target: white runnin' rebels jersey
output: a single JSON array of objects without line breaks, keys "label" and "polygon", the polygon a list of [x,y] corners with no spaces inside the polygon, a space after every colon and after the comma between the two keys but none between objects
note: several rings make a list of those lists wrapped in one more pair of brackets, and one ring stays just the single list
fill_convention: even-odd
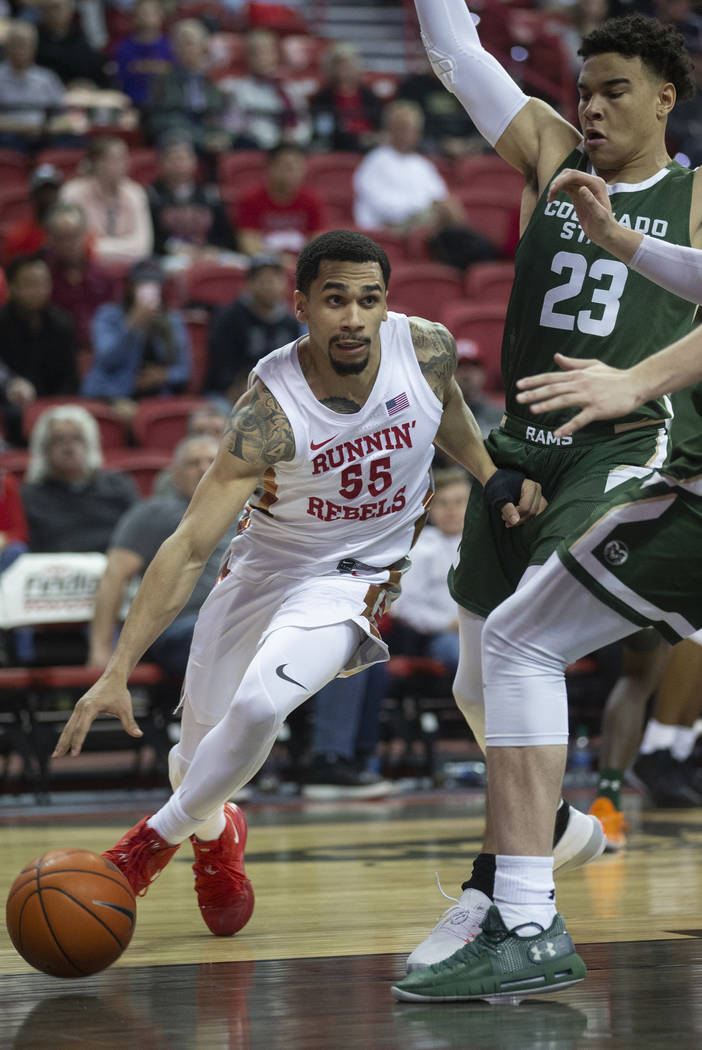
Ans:
[{"label": "white runnin' rebels jersey", "polygon": [[349,414],[335,412],[315,398],[301,370],[296,341],[276,350],[257,363],[254,371],[273,394],[290,422],[295,440],[295,459],[277,464],[266,471],[261,486],[250,500],[242,532],[231,542],[238,568],[250,566],[258,571],[280,571],[283,575],[300,578],[333,572],[344,558],[359,562],[358,570],[385,569],[408,554],[418,524],[422,521],[431,488],[429,470],[433,456],[433,442],[444,408],[421,374],[406,315],[391,312],[380,328],[381,360],[373,389],[360,411]]}]

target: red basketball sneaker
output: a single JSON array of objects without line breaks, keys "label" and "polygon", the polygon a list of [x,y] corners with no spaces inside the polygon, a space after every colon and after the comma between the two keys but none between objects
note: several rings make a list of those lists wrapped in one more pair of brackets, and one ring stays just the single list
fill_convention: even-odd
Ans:
[{"label": "red basketball sneaker", "polygon": [[250,918],[254,907],[254,894],[252,886],[244,870],[244,853],[247,837],[247,824],[242,812],[233,802],[224,805],[225,829],[218,839],[208,842],[200,842],[195,835],[191,836],[195,858],[195,888],[202,917],[212,933],[221,936],[233,935],[243,928]]},{"label": "red basketball sneaker", "polygon": [[125,834],[112,849],[104,852],[102,856],[117,866],[129,883],[135,895],[144,895],[149,886],[158,876],[178,849],[179,845],[170,845],[154,829],[148,825],[146,816]]}]

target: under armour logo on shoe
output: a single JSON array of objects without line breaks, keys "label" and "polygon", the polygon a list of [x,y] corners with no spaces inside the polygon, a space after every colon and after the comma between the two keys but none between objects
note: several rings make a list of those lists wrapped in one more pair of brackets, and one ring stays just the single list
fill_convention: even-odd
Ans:
[{"label": "under armour logo on shoe", "polygon": [[545,946],[541,950],[536,944],[530,948],[528,953],[533,961],[537,963],[541,961],[543,956],[551,958],[555,957],[557,953],[552,942],[545,942]]}]

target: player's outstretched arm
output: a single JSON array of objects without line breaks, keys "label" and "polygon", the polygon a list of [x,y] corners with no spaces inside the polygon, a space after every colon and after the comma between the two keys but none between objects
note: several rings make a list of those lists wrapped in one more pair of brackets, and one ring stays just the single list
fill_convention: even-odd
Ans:
[{"label": "player's outstretched arm", "polygon": [[127,683],[128,676],[142,655],[183,608],[213,551],[240,512],[264,471],[276,462],[292,459],[294,452],[294,438],[288,421],[274,397],[262,383],[256,382],[233,407],[228,427],[215,460],[201,480],[177,529],[161,546],[147,569],[124,624],[117,646],[100,678],[78,702],[57,743],[54,756],[79,753],[90,726],[98,714],[114,714],[131,736],[142,735],[134,719]]},{"label": "player's outstretched arm", "polygon": [[593,421],[625,416],[652,398],[681,389],[702,379],[702,332],[698,328],[677,342],[627,369],[616,369],[596,359],[574,359],[557,353],[554,360],[564,371],[557,373],[546,373],[523,378],[517,384],[520,390],[516,400],[530,406],[531,411],[536,413],[573,408],[580,409],[571,420],[557,429],[555,435],[559,437],[571,435]]},{"label": "player's outstretched arm", "polygon": [[580,133],[545,103],[528,97],[491,54],[482,47],[465,0],[415,0],[424,45],[433,70],[446,89],[456,95],[477,128],[502,157],[536,183],[538,177],[539,189],[581,139]]},{"label": "player's outstretched arm", "polygon": [[413,316],[410,321],[413,342],[424,377],[443,405],[442,419],[435,438],[435,444],[469,471],[474,478],[485,488],[492,479],[490,490],[494,493],[490,498],[499,509],[507,527],[517,525],[540,512],[545,506],[539,484],[528,479],[506,486],[501,483],[509,480],[496,467],[485,447],[482,435],[473,415],[464,400],[454,376],[457,356],[455,339],[444,325]]}]

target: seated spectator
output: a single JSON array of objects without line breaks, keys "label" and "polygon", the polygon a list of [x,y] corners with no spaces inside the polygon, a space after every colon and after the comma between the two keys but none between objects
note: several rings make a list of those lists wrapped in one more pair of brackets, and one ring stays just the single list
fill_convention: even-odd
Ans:
[{"label": "seated spectator", "polygon": [[127,176],[128,152],[125,143],[117,137],[101,136],[92,140],[88,151],[89,173],[72,179],[62,187],[60,200],[78,205],[83,209],[90,233],[94,235],[94,250],[96,258],[101,261],[136,261],[151,254],[153,247],[153,232],[146,191]]},{"label": "seated spectator", "polygon": [[386,107],[383,120],[388,142],[374,149],[364,158],[354,174],[354,215],[357,227],[364,229],[385,229],[406,234],[420,226],[460,218],[460,205],[451,199],[447,186],[433,162],[419,153],[418,148],[422,135],[424,120],[421,109],[416,103],[397,101]]},{"label": "seated spectator", "polygon": [[[6,569],[22,554],[27,552],[28,531],[20,494],[20,486],[11,473],[0,470],[0,574]],[[31,663],[34,658],[34,638],[32,629],[20,628],[0,632],[0,665],[16,664],[25,665]]]},{"label": "seated spectator", "polygon": [[233,252],[237,251],[237,239],[216,186],[203,183],[197,177],[198,163],[195,151],[190,141],[183,132],[173,131],[166,136],[159,150],[160,176],[147,190],[154,231],[154,251],[156,255],[180,256],[190,261],[217,255],[219,250]]},{"label": "seated spectator", "polygon": [[[324,58],[325,83],[309,102],[313,128],[313,146],[325,150],[365,152],[377,144],[381,123],[382,105],[377,95],[362,83],[362,67],[358,53],[352,44],[338,43],[333,46]],[[436,81],[438,87],[446,94],[445,89]]]},{"label": "seated spectator", "polygon": [[[112,653],[119,614],[127,584],[134,576],[143,574],[162,543],[176,528],[202,476],[215,458],[218,444],[214,439],[200,436],[189,436],[176,447],[171,470],[173,493],[159,496],[135,504],[120,520],[109,542],[107,567],[97,593],[95,614],[91,629],[89,663],[104,667]],[[230,534],[224,537],[212,553],[188,601],[172,623],[147,652],[146,657],[160,664],[165,671],[180,675],[184,673],[194,626],[201,605],[216,582],[224,556],[235,529],[234,523]]]},{"label": "seated spectator", "polygon": [[79,353],[92,350],[91,335],[91,326],[94,315],[99,307],[115,297],[115,280],[110,272],[93,260],[90,248],[90,239],[85,216],[79,205],[60,202],[50,212],[47,219],[48,238],[44,253],[52,277],[52,302],[72,316],[74,322]]},{"label": "seated spectator", "polygon": [[422,51],[420,68],[403,79],[399,84],[396,96],[397,100],[410,101],[420,105],[424,117],[423,136],[421,142],[421,153],[439,153],[449,157],[461,156],[474,152],[483,152],[484,141],[477,131],[462,105],[454,95],[447,91],[432,70]]},{"label": "seated spectator", "polygon": [[98,87],[111,87],[111,81],[105,69],[105,58],[90,45],[77,18],[75,0],[39,0],[37,62],[55,72],[63,83],[67,85],[74,81],[87,81]]},{"label": "seated spectator", "polygon": [[103,471],[99,431],[94,418],[79,405],[61,405],[43,412],[33,428],[30,439],[30,459],[24,484],[21,491],[29,532],[29,547],[34,552],[105,552],[117,520],[139,498],[133,480],[122,473]]},{"label": "seated spectator", "polygon": [[49,212],[56,202],[59,190],[63,182],[63,176],[53,164],[42,164],[33,171],[29,183],[29,191],[33,214],[31,218],[23,220],[10,227],[3,240],[2,259],[5,264],[18,255],[35,255],[43,246],[47,238],[46,221]]},{"label": "seated spectator", "polygon": [[166,132],[176,129],[186,132],[198,153],[208,166],[208,177],[216,182],[216,161],[218,154],[230,146],[230,136],[223,128],[222,121],[225,99],[218,86],[209,79],[207,72],[209,61],[209,34],[202,23],[194,19],[184,19],[174,26],[171,39],[176,61],[174,68],[154,81],[144,112],[144,130],[153,143],[160,141]]},{"label": "seated spectator", "polygon": [[245,76],[225,78],[220,84],[227,97],[227,107],[223,116],[223,125],[231,135],[234,148],[263,149],[268,150],[284,141],[306,146],[310,139],[310,125],[305,106],[296,99],[279,74],[280,56],[277,36],[270,31],[262,28],[248,31],[245,46],[247,72]]},{"label": "seated spectator", "polygon": [[205,387],[208,392],[224,394],[233,404],[245,390],[249,373],[258,360],[273,350],[294,340],[302,334],[302,327],[289,311],[287,303],[287,275],[281,262],[276,256],[257,256],[251,260],[248,271],[246,289],[238,299],[215,314],[210,333],[210,365]]},{"label": "seated spectator", "polygon": [[120,88],[131,100],[136,107],[140,108],[147,102],[152,85],[156,77],[168,73],[172,69],[174,58],[170,40],[163,31],[164,19],[164,9],[160,0],[137,0],[132,7],[133,31],[119,45],[116,55],[118,69],[117,80]]},{"label": "seated spectator", "polygon": [[166,309],[163,300],[163,272],[156,261],[143,260],[131,269],[125,285],[123,303],[108,303],[99,308],[94,318],[92,327],[93,363],[82,383],[82,393],[89,397],[132,400],[142,397],[182,393],[187,385],[191,369],[190,343],[187,329],[179,312]]},{"label": "seated spectator", "polygon": [[403,577],[401,595],[392,606],[393,634],[392,651],[433,657],[441,662],[451,674],[455,673],[458,663],[459,648],[457,607],[449,592],[446,581],[447,573],[457,554],[470,488],[469,478],[461,468],[455,467],[435,472],[435,493],[429,509],[429,524],[424,528],[410,554],[411,566]]},{"label": "seated spectator", "polygon": [[63,104],[64,90],[62,83],[54,72],[35,63],[37,44],[37,32],[34,26],[24,21],[11,21],[5,39],[5,58],[0,64],[0,148],[9,148],[28,152],[43,148],[53,128],[57,129],[61,118],[58,114]]},{"label": "seated spectator", "polygon": [[383,229],[404,235],[421,228],[426,232],[430,252],[437,260],[463,269],[472,263],[495,258],[499,253],[488,240],[468,228],[460,201],[450,195],[447,186],[433,162],[418,152],[424,121],[421,109],[415,102],[394,101],[384,111],[384,124],[387,134],[387,144],[378,146],[365,156],[354,173],[354,214],[356,225],[365,230]]},{"label": "seated spectator", "polygon": [[260,254],[286,254],[294,259],[307,241],[318,234],[324,227],[324,208],[320,196],[304,187],[307,170],[306,151],[294,145],[283,144],[268,151],[265,183],[243,195],[237,204],[239,242],[244,252],[252,256]]},{"label": "seated spectator", "polygon": [[8,302],[0,310],[0,382],[8,439],[15,444],[21,443],[21,407],[39,396],[71,395],[76,393],[78,387],[76,335],[71,317],[51,303],[51,276],[45,261],[40,256],[20,256],[11,261],[6,270],[9,292]]}]

